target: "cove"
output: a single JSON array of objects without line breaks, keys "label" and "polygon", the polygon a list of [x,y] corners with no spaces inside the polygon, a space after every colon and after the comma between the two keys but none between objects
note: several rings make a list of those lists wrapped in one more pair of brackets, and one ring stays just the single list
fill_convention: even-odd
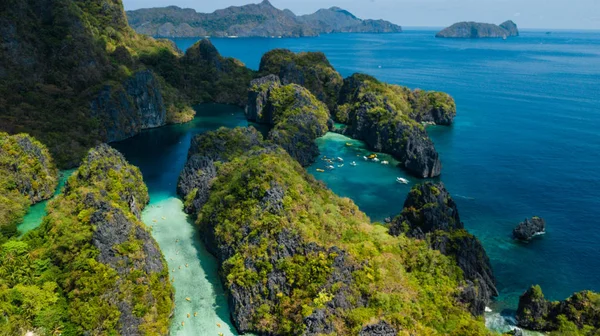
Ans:
[{"label": "cove", "polygon": [[[34,229],[35,229],[41,225],[43,218],[47,215],[46,206],[51,199],[43,201],[31,206],[28,211],[21,224],[17,225],[21,236]],[[64,187],[66,182],[75,170],[71,170],[59,171],[59,182],[55,191],[54,196],[58,195]]]},{"label": "cove", "polygon": [[199,237],[193,222],[183,210],[183,204],[176,194],[176,187],[179,174],[185,163],[191,139],[194,135],[224,127],[248,126],[243,110],[233,106],[207,104],[196,107],[197,117],[189,123],[162,127],[145,131],[134,137],[111,145],[124,155],[129,162],[140,168],[149,191],[150,202],[142,214],[142,220],[152,230],[152,234],[162,250],[168,265],[171,279],[175,290],[175,309],[170,330],[171,335],[187,335],[191,336],[204,335],[238,335],[230,321],[229,310],[224,292],[219,278],[217,261],[205,248]]}]

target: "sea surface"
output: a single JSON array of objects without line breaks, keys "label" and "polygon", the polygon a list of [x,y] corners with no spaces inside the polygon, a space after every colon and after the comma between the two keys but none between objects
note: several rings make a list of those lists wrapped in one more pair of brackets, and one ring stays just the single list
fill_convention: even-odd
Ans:
[{"label": "sea surface", "polygon": [[[548,298],[555,300],[564,299],[574,292],[587,289],[600,291],[600,109],[600,31],[522,31],[521,37],[506,39],[459,40],[434,38],[435,30],[408,30],[401,34],[335,34],[312,38],[286,39],[212,39],[213,43],[223,55],[237,58],[253,69],[258,69],[262,53],[275,48],[285,48],[295,51],[322,51],[343,77],[358,72],[370,74],[381,80],[414,88],[445,91],[455,98],[459,110],[455,124],[450,127],[429,127],[428,131],[441,155],[443,166],[441,179],[455,199],[466,227],[482,241],[491,259],[501,294],[493,310],[515,309],[520,294],[533,284],[540,284]],[[331,172],[318,173],[314,170],[325,163],[319,162],[308,169],[340,195],[350,197],[375,221],[400,212],[408,187],[395,182],[396,177],[405,176],[401,171],[357,160],[358,166],[349,166],[347,160],[355,154],[337,136],[331,135],[318,141],[323,154],[332,157],[342,156],[347,163]],[[527,244],[516,243],[511,238],[511,231],[519,222],[530,216],[541,216],[547,221],[547,234]],[[197,40],[179,39],[177,44],[183,51]]]}]

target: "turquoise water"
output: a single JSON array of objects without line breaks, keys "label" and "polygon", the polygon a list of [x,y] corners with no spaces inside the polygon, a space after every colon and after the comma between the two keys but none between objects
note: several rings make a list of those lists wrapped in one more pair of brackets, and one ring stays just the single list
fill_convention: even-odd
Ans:
[{"label": "turquoise water", "polygon": [[[46,207],[49,200],[47,200],[31,206],[28,212],[24,218],[22,223],[18,227],[21,236],[30,231],[40,226],[43,219],[47,214]],[[75,170],[66,170],[60,172],[59,178],[59,182],[55,191],[54,196],[55,196],[61,192],[67,180]]]},{"label": "turquoise water", "polygon": [[128,161],[140,168],[149,190],[150,202],[142,214],[142,221],[152,229],[152,234],[158,243],[167,261],[175,290],[175,312],[172,320],[171,335],[189,336],[206,335],[238,335],[230,322],[228,305],[218,275],[218,265],[214,257],[208,253],[198,236],[193,223],[183,211],[183,205],[176,195],[176,186],[179,174],[185,164],[191,139],[194,135],[222,127],[234,127],[247,125],[242,108],[209,104],[197,107],[198,117],[189,123],[148,130],[135,137],[112,145],[124,155]]},{"label": "turquoise water", "polygon": [[[493,310],[514,309],[519,295],[531,284],[540,284],[550,299],[563,299],[575,291],[587,289],[600,291],[600,206],[600,176],[596,170],[600,163],[600,32],[557,31],[550,35],[534,31],[523,31],[521,37],[505,40],[446,40],[433,38],[435,31],[408,31],[402,34],[379,35],[361,34],[326,35],[318,38],[284,39],[214,39],[213,43],[223,55],[235,57],[256,70],[263,53],[274,48],[288,48],[294,51],[323,51],[339,72],[345,77],[355,72],[365,72],[385,81],[417,88],[446,91],[457,100],[458,116],[453,127],[430,127],[428,131],[435,142],[443,163],[442,180],[455,198],[466,227],[481,239],[492,261],[501,295]],[[319,173],[309,168],[337,193],[351,198],[373,219],[380,220],[401,210],[407,188],[394,182],[403,173],[389,167],[366,165]],[[516,244],[510,237],[511,229],[525,218],[535,215],[544,217],[548,224],[547,235],[528,244]],[[320,141],[321,150],[328,156],[353,156],[337,139]],[[195,41],[183,39],[175,41],[183,50]]]}]

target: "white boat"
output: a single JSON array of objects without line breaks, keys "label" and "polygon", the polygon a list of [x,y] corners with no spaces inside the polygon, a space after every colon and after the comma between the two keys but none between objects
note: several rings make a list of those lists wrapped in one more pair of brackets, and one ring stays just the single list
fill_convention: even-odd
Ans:
[{"label": "white boat", "polygon": [[343,158],[339,157],[335,158],[338,160],[336,161],[343,162],[344,162]]},{"label": "white boat", "polygon": [[366,162],[368,159],[366,156],[363,156],[363,158]]},{"label": "white boat", "polygon": [[376,158],[371,159],[375,162],[380,162],[380,159]]},{"label": "white boat", "polygon": [[344,167],[344,164],[341,164],[336,167],[340,168]]},{"label": "white boat", "polygon": [[398,183],[406,184],[410,183],[408,182],[410,181],[404,178],[398,177],[396,180]]},{"label": "white boat", "polygon": [[381,164],[385,165],[389,165],[389,162],[387,161],[382,161]]},{"label": "white boat", "polygon": [[349,164],[352,166],[357,166],[357,164],[354,160],[352,163]]},{"label": "white boat", "polygon": [[330,165],[326,167],[327,169],[332,170],[336,168],[332,165]]}]

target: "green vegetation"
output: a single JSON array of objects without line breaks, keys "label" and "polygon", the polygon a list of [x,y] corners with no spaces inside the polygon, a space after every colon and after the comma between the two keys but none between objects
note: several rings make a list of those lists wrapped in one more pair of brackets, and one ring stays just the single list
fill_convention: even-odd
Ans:
[{"label": "green vegetation", "polygon": [[164,335],[168,333],[169,319],[172,309],[172,288],[168,280],[168,271],[165,261],[144,225],[136,216],[148,201],[148,195],[139,170],[127,163],[119,153],[104,145],[91,151],[77,172],[69,178],[64,193],[49,202],[48,213],[40,227],[26,234],[22,239],[5,242],[0,249],[0,335],[22,335],[29,331],[42,335],[81,335],[87,333],[94,335],[116,335],[134,332],[146,335]]},{"label": "green vegetation", "polygon": [[598,335],[600,332],[600,294],[589,291],[583,291],[574,294],[566,300],[551,302],[545,299],[544,295],[540,286],[536,285],[531,287],[520,299],[517,314],[518,324],[526,328],[547,332],[552,336],[564,336],[568,335],[579,336],[587,336]]},{"label": "green vegetation", "polygon": [[337,104],[338,96],[343,83],[343,79],[339,73],[333,68],[323,53],[319,52],[308,52],[295,54],[289,50],[281,49],[275,49],[264,54],[261,60],[259,72],[262,76],[273,74],[279,76],[284,84],[294,83],[303,86],[313,93],[318,99],[325,103],[330,110],[334,111]]},{"label": "green vegetation", "polygon": [[[336,335],[356,335],[364,326],[384,319],[404,335],[488,335],[483,322],[474,318],[456,298],[463,274],[452,260],[429,248],[426,243],[402,236],[396,237],[389,235],[385,227],[372,224],[351,200],[337,196],[310,175],[282,149],[261,150],[259,146],[241,153],[233,146],[221,152],[223,162],[217,163],[218,175],[212,183],[209,199],[198,215],[197,222],[209,246],[224,259],[221,269],[226,288],[242,302],[232,308],[240,330],[277,334],[302,334],[306,327],[304,319],[309,316],[319,319],[315,312],[325,310],[325,319],[320,321],[333,327]],[[204,136],[192,145],[203,145],[213,137],[236,139],[242,132],[222,130]],[[192,147],[191,153],[203,155],[203,151]]]},{"label": "green vegetation", "polygon": [[46,147],[36,140],[25,134],[9,135],[0,131],[0,244],[4,241],[5,237],[13,237],[17,232],[17,226],[23,219],[30,205],[51,198],[58,183],[58,172]]},{"label": "green vegetation", "polygon": [[[101,91],[110,89],[112,101],[117,108],[123,108],[123,82],[137,72],[151,68],[157,77],[167,114],[167,122],[187,122],[196,114],[190,106],[200,102],[242,103],[253,72],[234,60],[218,57],[214,63],[181,55],[172,42],[165,40],[156,40],[136,33],[128,26],[121,0],[61,0],[52,2],[28,0],[9,0],[0,2],[0,21],[5,29],[2,37],[8,44],[0,52],[0,131],[11,133],[29,133],[47,145],[60,168],[77,166],[88,149],[108,139],[107,129],[111,123],[104,120],[107,116],[94,115],[91,104]],[[126,129],[130,121],[117,119],[114,123]]]}]

